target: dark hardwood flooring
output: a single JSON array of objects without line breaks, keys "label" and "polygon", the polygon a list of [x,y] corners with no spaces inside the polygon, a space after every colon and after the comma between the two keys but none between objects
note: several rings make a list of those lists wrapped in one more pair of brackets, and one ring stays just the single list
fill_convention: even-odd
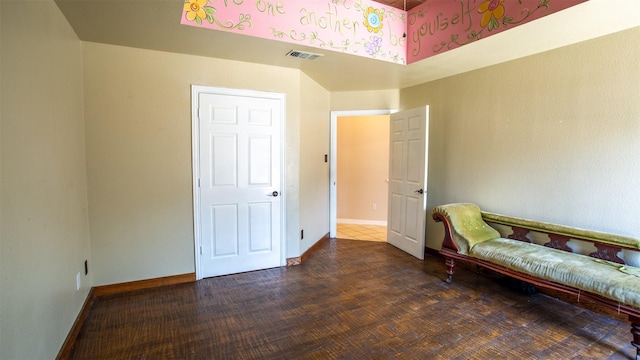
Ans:
[{"label": "dark hardwood flooring", "polygon": [[330,239],[301,265],[206,279],[198,282],[99,297],[95,299],[71,353],[71,359],[432,359],[630,359],[634,354],[628,324],[558,300],[543,294],[525,295],[503,286],[494,278],[459,267],[452,284],[446,284],[443,259],[429,255],[425,261],[417,260],[386,243]]}]

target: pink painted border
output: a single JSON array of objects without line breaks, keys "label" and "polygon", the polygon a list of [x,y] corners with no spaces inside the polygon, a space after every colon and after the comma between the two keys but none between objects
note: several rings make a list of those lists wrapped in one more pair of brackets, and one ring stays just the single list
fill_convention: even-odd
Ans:
[{"label": "pink painted border", "polygon": [[[281,41],[356,55],[402,64],[406,64],[406,42],[403,35],[406,29],[406,12],[371,1],[359,0],[289,1],[281,0],[275,1],[255,0],[251,1],[239,0],[186,0],[181,20],[181,24]],[[194,19],[190,4],[195,9],[206,9],[199,14],[205,16]]]},{"label": "pink painted border", "polygon": [[410,64],[488,37],[587,1],[583,0],[427,0],[421,5],[407,12],[367,0],[185,0],[180,24],[280,41],[402,64]]},{"label": "pink painted border", "polygon": [[484,1],[466,0],[426,0],[423,4],[409,11],[407,16],[408,22],[407,63],[412,63],[479,40],[554,13],[588,0],[488,0]]}]

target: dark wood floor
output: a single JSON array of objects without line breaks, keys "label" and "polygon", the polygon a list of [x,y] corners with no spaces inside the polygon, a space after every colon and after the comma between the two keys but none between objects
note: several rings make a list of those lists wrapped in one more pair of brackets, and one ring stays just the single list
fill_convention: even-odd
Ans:
[{"label": "dark wood floor", "polygon": [[97,298],[93,304],[72,352],[72,359],[436,359],[630,359],[634,353],[630,340],[629,326],[625,323],[541,294],[528,296],[509,289],[493,278],[460,268],[451,285],[444,283],[445,273],[442,259],[430,256],[423,262],[409,256],[386,243],[345,240],[329,240],[301,265],[207,279],[197,282]]}]

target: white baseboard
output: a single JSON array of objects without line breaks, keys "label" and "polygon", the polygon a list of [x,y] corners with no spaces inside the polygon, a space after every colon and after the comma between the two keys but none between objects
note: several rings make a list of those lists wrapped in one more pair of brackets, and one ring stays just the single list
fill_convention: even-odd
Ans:
[{"label": "white baseboard", "polygon": [[338,224],[346,224],[367,225],[372,225],[387,226],[387,221],[366,220],[356,219],[342,219],[338,218],[336,220]]}]

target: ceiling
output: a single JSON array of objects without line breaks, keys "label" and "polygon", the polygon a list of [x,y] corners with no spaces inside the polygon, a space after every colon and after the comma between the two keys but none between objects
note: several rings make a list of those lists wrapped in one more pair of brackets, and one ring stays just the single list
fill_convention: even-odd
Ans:
[{"label": "ceiling", "polygon": [[374,0],[375,2],[383,4],[400,9],[409,10],[423,3],[426,0]]},{"label": "ceiling", "polygon": [[[179,24],[184,0],[54,0],[81,40],[116,45],[233,60],[300,69],[329,91],[353,91],[403,88],[510,60],[593,38],[640,25],[640,0],[591,0],[559,12],[470,44],[409,65],[403,65],[346,54],[270,40],[182,25]],[[313,61],[285,57],[286,52],[294,49],[324,54],[323,58]],[[404,0],[379,0],[378,2],[398,7]],[[409,0],[406,8],[418,4],[421,0]]]}]

